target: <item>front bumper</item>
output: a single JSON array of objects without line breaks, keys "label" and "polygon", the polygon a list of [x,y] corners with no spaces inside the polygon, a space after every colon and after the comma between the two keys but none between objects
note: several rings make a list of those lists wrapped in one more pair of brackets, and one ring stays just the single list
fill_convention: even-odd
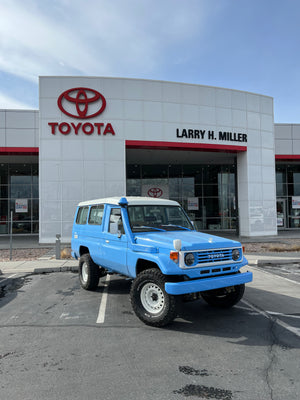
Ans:
[{"label": "front bumper", "polygon": [[175,295],[180,295],[185,294],[205,291],[227,287],[234,286],[246,283],[251,282],[253,278],[252,272],[247,272],[234,274],[234,275],[223,276],[219,276],[188,281],[178,282],[169,282],[165,283],[165,289],[168,294]]}]

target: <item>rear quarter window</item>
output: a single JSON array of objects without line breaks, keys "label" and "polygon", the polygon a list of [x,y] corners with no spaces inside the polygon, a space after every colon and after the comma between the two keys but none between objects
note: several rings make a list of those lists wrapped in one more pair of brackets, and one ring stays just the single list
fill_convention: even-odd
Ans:
[{"label": "rear quarter window", "polygon": [[104,210],[104,205],[95,205],[97,206],[92,206],[90,211],[88,223],[94,225],[101,225],[102,223],[103,216]]},{"label": "rear quarter window", "polygon": [[87,206],[85,207],[80,207],[77,214],[76,220],[76,224],[80,224],[81,225],[86,224],[87,220],[87,218],[89,207]]}]

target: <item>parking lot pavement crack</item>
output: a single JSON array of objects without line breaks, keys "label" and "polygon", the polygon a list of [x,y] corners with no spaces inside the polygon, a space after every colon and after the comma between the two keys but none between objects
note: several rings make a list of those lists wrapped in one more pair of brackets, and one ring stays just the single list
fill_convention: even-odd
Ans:
[{"label": "parking lot pavement crack", "polygon": [[272,400],[274,399],[273,394],[274,393],[271,381],[271,374],[275,363],[276,357],[275,352],[275,348],[278,343],[274,330],[275,328],[275,321],[272,317],[269,320],[269,325],[270,339],[270,343],[268,347],[268,355],[269,361],[267,367],[266,365],[265,373],[266,381],[270,395],[270,399]]}]

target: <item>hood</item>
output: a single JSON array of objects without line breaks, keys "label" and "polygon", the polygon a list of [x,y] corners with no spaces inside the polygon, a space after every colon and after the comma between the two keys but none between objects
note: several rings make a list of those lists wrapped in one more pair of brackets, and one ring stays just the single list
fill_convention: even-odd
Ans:
[{"label": "hood", "polygon": [[241,245],[239,242],[224,238],[216,236],[195,231],[170,231],[166,232],[149,232],[134,234],[135,242],[137,244],[148,246],[152,246],[157,248],[161,248],[174,249],[173,244],[174,239],[180,239],[182,243],[182,251],[200,250],[208,248],[212,249],[221,248],[227,248],[240,247]]}]

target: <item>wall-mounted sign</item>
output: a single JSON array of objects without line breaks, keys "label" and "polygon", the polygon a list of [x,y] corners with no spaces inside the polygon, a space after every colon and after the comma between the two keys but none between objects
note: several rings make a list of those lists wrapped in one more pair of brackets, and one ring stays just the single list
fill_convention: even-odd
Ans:
[{"label": "wall-mounted sign", "polygon": [[191,139],[208,140],[214,140],[234,142],[238,142],[247,143],[247,134],[243,133],[219,131],[218,133],[213,130],[189,129],[176,129],[176,137],[179,138]]},{"label": "wall-mounted sign", "polygon": [[15,212],[18,213],[27,213],[28,211],[28,199],[16,199],[15,202]]},{"label": "wall-mounted sign", "polygon": [[188,210],[199,210],[199,201],[197,197],[189,197],[188,200]]},{"label": "wall-mounted sign", "polygon": [[[103,113],[106,107],[106,99],[101,93],[93,89],[89,88],[78,87],[78,88],[69,89],[60,94],[57,101],[57,105],[61,112],[69,117],[84,120],[94,118]],[[51,134],[55,135],[58,132],[64,135],[68,135],[73,132],[76,135],[84,134],[89,136],[95,133],[97,135],[108,135],[106,134],[116,135],[111,123],[97,122],[47,122],[51,129]]]},{"label": "wall-mounted sign", "polygon": [[154,185],[152,185],[146,184],[142,185],[142,196],[148,197],[159,198],[163,198],[168,199],[169,197],[169,189],[167,184],[162,184]]},{"label": "wall-mounted sign", "polygon": [[295,209],[300,209],[300,196],[293,196],[292,199],[292,208]]},{"label": "wall-mounted sign", "polygon": [[[94,117],[100,114],[105,110],[106,106],[106,100],[103,95],[94,89],[80,87],[67,90],[60,95],[57,101],[58,106],[61,111],[65,114],[69,116],[74,118],[85,119]],[[95,103],[97,108],[91,111],[90,110]]]}]

